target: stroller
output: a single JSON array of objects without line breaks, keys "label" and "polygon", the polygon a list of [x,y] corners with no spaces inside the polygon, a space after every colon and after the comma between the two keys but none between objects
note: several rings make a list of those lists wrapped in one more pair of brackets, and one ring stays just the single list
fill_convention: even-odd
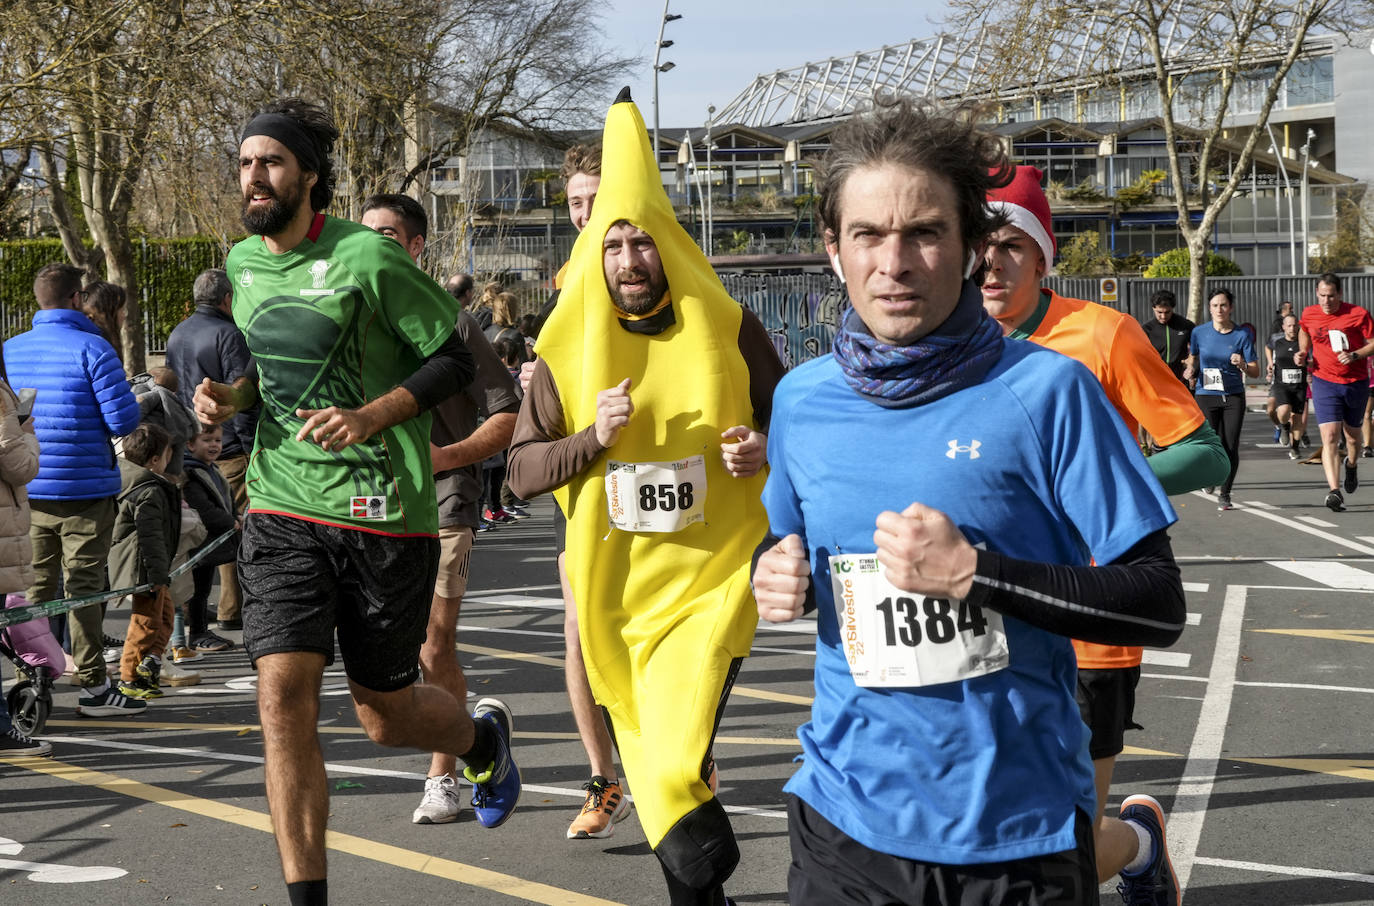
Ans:
[{"label": "stroller", "polygon": [[[27,736],[41,735],[51,710],[53,685],[65,667],[65,653],[50,632],[47,619],[41,617],[0,630],[0,653],[14,664],[17,680],[6,696],[6,702],[13,724]],[[22,594],[13,593],[5,596],[5,609],[27,606],[29,602]]]}]

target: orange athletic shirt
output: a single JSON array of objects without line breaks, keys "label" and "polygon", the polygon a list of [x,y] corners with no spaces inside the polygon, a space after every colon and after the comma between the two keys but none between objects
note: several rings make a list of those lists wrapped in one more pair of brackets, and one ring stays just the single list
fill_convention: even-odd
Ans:
[{"label": "orange athletic shirt", "polygon": [[[1141,424],[1161,446],[1171,445],[1197,430],[1206,421],[1190,391],[1176,378],[1152,346],[1140,325],[1122,312],[1084,300],[1066,298],[1042,288],[1042,300],[1036,314],[1044,313],[1037,324],[1025,323],[1020,329],[1031,341],[1077,360],[1092,371],[1133,436]],[[1073,640],[1079,666],[1086,669],[1130,668],[1140,665],[1143,648],[1133,646],[1109,646]]]}]

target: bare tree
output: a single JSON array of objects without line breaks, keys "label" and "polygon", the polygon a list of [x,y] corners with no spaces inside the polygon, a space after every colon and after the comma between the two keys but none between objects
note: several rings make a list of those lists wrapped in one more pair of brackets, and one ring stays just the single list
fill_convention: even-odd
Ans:
[{"label": "bare tree", "polygon": [[[1190,253],[1189,317],[1196,321],[1202,316],[1206,256],[1214,226],[1249,170],[1255,149],[1267,142],[1266,125],[1287,74],[1301,55],[1308,37],[1320,33],[1353,35],[1374,23],[1374,5],[1365,0],[1046,0],[952,0],[945,24],[970,46],[980,47],[971,88],[989,99],[1001,100],[1041,91],[1069,90],[1086,84],[1107,88],[1149,84],[1158,97],[1178,228]],[[1227,120],[1234,114],[1237,87],[1243,85],[1256,110],[1243,126]],[[1219,145],[1226,133],[1240,148],[1227,175],[1212,169],[1221,157]],[[1202,210],[1199,222],[1192,221],[1192,210]]]}]

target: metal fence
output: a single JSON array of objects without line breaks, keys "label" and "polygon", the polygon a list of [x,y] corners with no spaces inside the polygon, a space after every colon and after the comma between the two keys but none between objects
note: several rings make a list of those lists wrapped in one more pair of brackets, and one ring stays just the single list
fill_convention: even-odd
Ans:
[{"label": "metal fence", "polygon": [[[761,318],[787,368],[829,352],[841,313],[848,301],[844,288],[831,272],[793,274],[761,271],[723,271],[719,274],[728,293]],[[1263,340],[1281,301],[1293,301],[1298,311],[1315,302],[1316,275],[1302,276],[1242,277],[1208,279],[1208,292],[1223,287],[1230,289],[1237,300],[1233,320],[1239,324],[1252,324]],[[1117,278],[1118,301],[1105,303],[1142,321],[1151,317],[1150,297],[1160,289],[1169,289],[1176,294],[1181,312],[1187,303],[1188,279]],[[1065,296],[1102,302],[1100,279],[1048,277],[1042,285]],[[1341,276],[1344,299],[1367,308],[1374,306],[1374,274],[1360,274]]]}]

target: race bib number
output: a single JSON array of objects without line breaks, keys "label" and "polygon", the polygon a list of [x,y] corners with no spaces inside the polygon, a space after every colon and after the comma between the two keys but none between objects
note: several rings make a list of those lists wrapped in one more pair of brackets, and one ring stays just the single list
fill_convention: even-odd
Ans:
[{"label": "race bib number", "polygon": [[1303,370],[1296,368],[1285,368],[1280,370],[1280,382],[1284,384],[1291,385],[1299,384],[1303,382]]},{"label": "race bib number", "polygon": [[1349,340],[1343,331],[1336,329],[1332,329],[1328,331],[1328,339],[1334,352],[1348,351],[1350,348]]},{"label": "race bib number", "polygon": [[1222,374],[1222,370],[1218,368],[1203,368],[1203,389],[1208,390],[1224,391],[1224,384]]},{"label": "race bib number", "polygon": [[677,532],[692,524],[704,521],[704,505],[707,487],[704,455],[697,455],[675,462],[635,463],[607,462],[605,481],[610,523],[613,527],[632,532]]},{"label": "race bib number", "polygon": [[1002,615],[959,600],[925,597],[898,589],[888,582],[874,554],[832,556],[830,562],[834,600],[843,649],[856,685],[864,687],[916,687],[949,683],[1000,671],[1009,665],[1009,653]]}]

